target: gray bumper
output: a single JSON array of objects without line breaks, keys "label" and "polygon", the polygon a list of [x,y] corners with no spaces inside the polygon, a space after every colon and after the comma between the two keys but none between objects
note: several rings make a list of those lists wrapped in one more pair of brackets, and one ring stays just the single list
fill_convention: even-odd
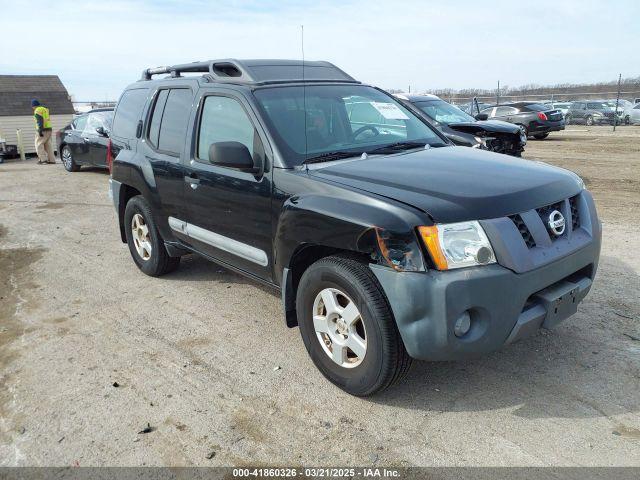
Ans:
[{"label": "gray bumper", "polygon": [[[543,265],[516,273],[517,268],[507,268],[499,264],[448,271],[406,272],[400,273],[379,265],[370,266],[385,291],[407,351],[413,358],[425,360],[452,360],[468,358],[498,350],[504,345],[533,334],[541,327],[550,328],[575,313],[579,302],[589,293],[597,268],[601,244],[601,228],[589,199],[585,204],[583,220],[590,230],[590,238],[587,242],[575,243],[581,239],[574,233],[573,241],[576,249]],[[454,333],[455,322],[466,312],[471,317],[471,329],[459,338]],[[561,246],[555,244],[544,251],[549,256]],[[522,262],[513,261],[513,267],[518,267]],[[587,206],[592,214],[587,217]]]}]

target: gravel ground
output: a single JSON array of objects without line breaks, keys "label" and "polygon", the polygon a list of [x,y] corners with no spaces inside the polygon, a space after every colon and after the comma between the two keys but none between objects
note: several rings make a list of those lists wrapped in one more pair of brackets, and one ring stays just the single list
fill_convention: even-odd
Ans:
[{"label": "gravel ground", "polygon": [[[69,175],[61,166],[36,166],[33,161],[0,164],[0,465],[290,465],[557,465],[640,466],[640,254],[640,127],[623,127],[612,136],[610,127],[572,127],[543,141],[530,140],[525,156],[572,169],[581,175],[594,193],[604,225],[603,253],[595,286],[576,314],[553,331],[546,331],[479,360],[455,363],[415,363],[406,381],[371,400],[351,397],[329,384],[309,361],[297,329],[286,329],[278,294],[195,256],[185,259],[179,271],[157,280],[137,271],[118,235],[115,212],[107,197],[107,173],[89,168]],[[138,434],[150,424],[152,432]]]}]

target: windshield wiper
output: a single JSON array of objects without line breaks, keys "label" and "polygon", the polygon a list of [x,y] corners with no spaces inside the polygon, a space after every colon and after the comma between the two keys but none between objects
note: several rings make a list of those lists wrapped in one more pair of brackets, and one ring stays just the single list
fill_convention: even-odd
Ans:
[{"label": "windshield wiper", "polygon": [[343,159],[362,155],[362,152],[346,151],[332,151],[308,158],[301,163],[304,164],[308,164],[325,162],[335,160]]},{"label": "windshield wiper", "polygon": [[424,142],[404,141],[382,146],[366,152],[367,154],[380,153],[387,152],[387,151],[391,152],[407,150],[415,148],[422,148],[427,144]]}]

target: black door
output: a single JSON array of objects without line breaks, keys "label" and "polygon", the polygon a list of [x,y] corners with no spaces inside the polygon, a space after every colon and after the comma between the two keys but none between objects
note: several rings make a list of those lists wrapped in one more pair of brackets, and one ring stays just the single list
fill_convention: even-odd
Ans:
[{"label": "black door", "polygon": [[72,129],[66,134],[66,141],[67,145],[71,151],[75,163],[82,164],[91,164],[89,146],[87,142],[85,142],[85,131],[87,127],[88,119],[88,114],[84,114],[77,117],[72,123]]},{"label": "black door", "polygon": [[[268,158],[270,154],[265,152],[266,139],[262,131],[256,128],[257,120],[249,105],[244,99],[226,94],[213,94],[209,91],[201,96],[199,109],[194,124],[191,158],[185,168],[185,200],[187,211],[182,224],[174,224],[175,228],[186,230],[186,240],[196,249],[222,262],[266,280],[272,280],[271,180]],[[217,142],[238,142],[246,146],[260,171],[254,174],[209,163],[208,154],[210,145]]]},{"label": "black door", "polygon": [[143,155],[152,171],[148,173],[148,178],[153,182],[152,186],[156,191],[160,200],[159,205],[152,205],[157,212],[161,230],[168,229],[167,223],[169,218],[179,218],[184,212],[184,201],[183,194],[185,186],[183,165],[181,157],[184,151],[185,141],[193,100],[194,93],[189,87],[171,88],[160,87],[154,94],[147,116],[143,137],[143,141],[138,144],[138,152]]},{"label": "black door", "polygon": [[108,138],[103,135],[99,134],[97,130],[101,128],[105,131],[109,131],[109,127],[106,121],[106,115],[110,112],[95,112],[88,115],[87,124],[83,134],[83,140],[88,147],[88,160],[93,165],[103,167],[107,167],[106,159]]}]

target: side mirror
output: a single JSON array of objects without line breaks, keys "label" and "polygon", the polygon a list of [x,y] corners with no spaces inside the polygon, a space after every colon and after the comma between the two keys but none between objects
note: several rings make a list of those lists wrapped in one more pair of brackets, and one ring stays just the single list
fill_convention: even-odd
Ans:
[{"label": "side mirror", "polygon": [[229,141],[227,142],[217,142],[210,145],[209,152],[209,160],[212,164],[224,167],[236,169],[252,173],[255,173],[259,170],[255,167],[253,159],[247,147],[239,142]]},{"label": "side mirror", "polygon": [[103,128],[105,127],[100,126],[95,129],[97,133],[101,136],[106,137],[108,137],[108,132]]},{"label": "side mirror", "polygon": [[475,119],[479,121],[485,121],[489,119],[488,114],[484,113],[477,113],[479,114],[475,115]]}]

